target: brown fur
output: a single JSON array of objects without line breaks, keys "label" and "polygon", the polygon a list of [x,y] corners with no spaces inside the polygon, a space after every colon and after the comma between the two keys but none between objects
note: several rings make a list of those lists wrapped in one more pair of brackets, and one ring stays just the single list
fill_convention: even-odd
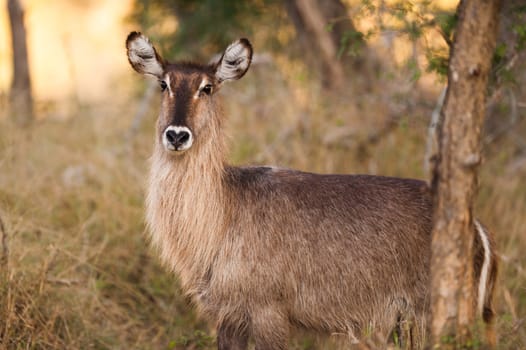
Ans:
[{"label": "brown fur", "polygon": [[[151,167],[146,205],[149,230],[153,244],[159,249],[161,258],[180,278],[183,288],[192,298],[202,313],[218,325],[218,349],[246,349],[249,336],[254,339],[257,349],[286,349],[290,331],[296,327],[327,334],[338,333],[347,335],[350,341],[356,342],[368,334],[380,335],[384,342],[397,326],[409,327],[410,341],[414,347],[422,347],[427,312],[429,308],[429,273],[432,203],[429,189],[424,182],[416,180],[364,175],[322,175],[269,167],[233,167],[226,164],[222,114],[215,95],[193,98],[203,78],[212,81],[216,90],[220,86],[213,74],[215,67],[183,64],[166,66],[163,79],[169,79],[172,96],[164,92]],[[183,125],[192,130],[195,141],[190,149],[180,154],[167,151],[160,140],[167,125]],[[495,256],[493,250],[485,299],[484,320],[489,323],[493,314],[491,303],[496,270]],[[479,237],[475,232],[475,253],[474,264],[477,283],[485,256]]]}]

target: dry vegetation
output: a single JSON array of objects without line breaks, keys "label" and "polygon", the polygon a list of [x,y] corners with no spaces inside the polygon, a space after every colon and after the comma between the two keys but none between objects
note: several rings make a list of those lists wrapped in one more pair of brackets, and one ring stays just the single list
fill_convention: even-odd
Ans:
[{"label": "dry vegetation", "polygon": [[[0,278],[0,348],[13,349],[213,349],[213,329],[195,315],[190,304],[180,293],[176,279],[164,270],[146,243],[143,219],[144,180],[153,136],[154,105],[136,135],[127,136],[141,93],[123,93],[121,100],[101,106],[85,106],[74,110],[65,122],[48,118],[39,120],[30,129],[22,130],[11,123],[7,114],[0,117],[0,215],[5,227],[8,263],[2,266]],[[235,163],[269,163],[316,172],[365,173],[424,178],[423,163],[427,124],[437,93],[416,93],[411,83],[395,78],[363,93],[360,87],[350,83],[349,90],[337,98],[325,98],[316,84],[303,80],[301,72],[288,73],[287,80],[273,64],[257,66],[241,81],[225,87],[222,93],[229,118],[228,126],[231,143],[231,160]],[[476,214],[495,231],[502,260],[497,299],[498,329],[502,349],[526,348],[526,242],[523,238],[526,225],[526,157],[515,154],[516,144],[504,137],[486,147],[486,159],[481,171],[480,192],[476,206]],[[312,349],[313,339],[298,338],[292,346],[297,349]],[[130,72],[130,83],[140,87],[141,80]],[[523,121],[515,130],[525,136],[526,125]]]}]

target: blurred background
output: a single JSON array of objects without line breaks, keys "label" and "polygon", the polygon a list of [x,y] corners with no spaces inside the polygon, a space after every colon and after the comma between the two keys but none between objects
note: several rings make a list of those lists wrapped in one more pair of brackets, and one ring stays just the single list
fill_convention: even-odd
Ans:
[{"label": "blurred background", "polygon": [[[124,41],[131,29],[147,34],[167,60],[192,59],[206,62],[238,37],[249,37],[256,53],[249,73],[240,81],[226,85],[220,93],[228,120],[230,161],[235,164],[270,164],[323,173],[366,173],[430,179],[425,156],[431,151],[427,136],[440,108],[447,79],[447,60],[457,18],[455,14],[457,0],[291,0],[205,1],[177,0],[0,0],[0,348],[67,349],[214,349],[214,329],[195,314],[189,302],[181,295],[176,277],[165,271],[147,245],[143,216],[145,178],[153,142],[153,129],[160,98],[158,84],[136,74],[127,63]],[[502,350],[526,348],[526,130],[526,71],[524,47],[526,40],[526,1],[503,0],[499,37],[490,80],[483,141],[484,157],[475,214],[495,232],[501,261],[497,298],[497,327]],[[299,334],[290,345],[294,349],[339,348],[336,344]]]}]

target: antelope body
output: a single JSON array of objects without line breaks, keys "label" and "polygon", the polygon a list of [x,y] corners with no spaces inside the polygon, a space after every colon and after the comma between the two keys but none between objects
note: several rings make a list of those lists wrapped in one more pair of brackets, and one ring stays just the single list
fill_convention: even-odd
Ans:
[{"label": "antelope body", "polygon": [[[162,261],[179,275],[183,290],[189,294],[202,313],[217,324],[218,349],[246,349],[250,337],[258,349],[285,349],[291,329],[298,328],[324,333],[343,333],[356,343],[371,331],[385,340],[403,322],[409,322],[412,334],[401,341],[420,347],[429,303],[429,273],[432,220],[432,200],[427,184],[418,180],[362,175],[322,175],[272,167],[235,167],[227,165],[222,125],[224,121],[216,92],[225,81],[239,79],[248,70],[252,56],[252,47],[246,39],[240,39],[229,46],[218,62],[207,65],[165,62],[145,36],[132,31],[126,41],[129,62],[137,72],[157,77],[163,90],[146,200],[147,220],[153,244],[158,248]],[[496,270],[492,239],[477,221],[474,230],[475,250],[474,265],[478,307],[486,322],[490,322],[493,315],[491,303]]]}]

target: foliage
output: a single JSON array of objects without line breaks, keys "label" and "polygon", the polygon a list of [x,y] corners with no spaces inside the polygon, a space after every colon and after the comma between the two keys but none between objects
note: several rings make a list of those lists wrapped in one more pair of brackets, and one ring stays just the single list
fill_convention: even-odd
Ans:
[{"label": "foliage", "polygon": [[[393,34],[399,38],[405,38],[413,44],[413,57],[407,60],[406,66],[411,74],[411,80],[417,80],[421,75],[416,50],[416,45],[420,45],[424,52],[427,62],[426,71],[436,73],[440,76],[445,76],[447,72],[447,58],[449,54],[449,47],[452,43],[457,17],[455,13],[437,7],[430,0],[412,1],[397,1],[387,3],[383,1],[361,0],[361,5],[352,17],[356,20],[363,18],[377,18],[376,23],[364,34],[366,38],[376,35]],[[437,43],[428,37],[437,33],[442,37],[444,43]]]},{"label": "foliage", "polygon": [[[338,53],[336,57],[341,58],[344,53],[349,56],[359,56],[362,54],[361,50],[363,46],[359,43],[363,43],[364,39],[366,39],[368,35],[356,30],[345,30],[340,40]],[[330,30],[330,27],[327,28]]]},{"label": "foliage", "polygon": [[443,77],[447,76],[449,64],[449,56],[442,50],[432,51],[434,50],[428,50],[426,57],[427,57],[428,63],[427,72],[433,72],[438,73],[439,77]]},{"label": "foliage", "polygon": [[[282,18],[280,14],[286,12],[283,3],[275,0],[256,0],[242,1],[228,0],[212,1],[178,0],[174,1],[162,0],[136,0],[131,20],[136,23],[154,39],[170,57],[199,57],[207,60],[211,54],[219,52],[230,42],[241,35],[252,37],[256,35],[257,28],[265,27],[270,46],[276,49],[283,49],[276,38]],[[422,50],[425,58],[423,69],[427,72],[434,73],[443,80],[447,75],[449,56],[449,49],[452,44],[458,17],[456,11],[443,9],[430,0],[395,1],[391,2],[380,0],[360,0],[349,8],[349,13],[333,19],[325,26],[330,32],[338,22],[351,19],[355,23],[365,20],[376,19],[373,25],[364,30],[348,29],[341,33],[337,57],[348,56],[356,57],[365,55],[363,41],[383,35],[394,35],[398,38],[404,38],[413,44],[413,56],[408,58],[405,65],[411,81],[417,81],[422,75],[422,63],[417,54],[417,47]],[[511,76],[505,67],[511,56],[510,51],[521,52],[526,45],[525,5],[517,4],[512,7],[510,14],[513,18],[513,27],[509,29],[516,37],[511,48],[507,42],[499,42],[494,55],[493,81],[507,81]],[[442,43],[432,39],[437,34],[442,38]]]},{"label": "foliage", "polygon": [[[164,51],[172,57],[195,57],[201,55],[205,51],[208,55],[219,52],[231,42],[241,36],[253,37],[255,28],[269,20],[271,14],[275,15],[272,6],[279,2],[275,0],[251,0],[247,1],[225,0],[206,0],[202,1],[188,0],[134,0],[134,10],[130,20],[139,24],[141,28],[162,45]],[[168,30],[163,30],[163,26],[156,21],[177,21],[177,26],[168,26]]]}]

